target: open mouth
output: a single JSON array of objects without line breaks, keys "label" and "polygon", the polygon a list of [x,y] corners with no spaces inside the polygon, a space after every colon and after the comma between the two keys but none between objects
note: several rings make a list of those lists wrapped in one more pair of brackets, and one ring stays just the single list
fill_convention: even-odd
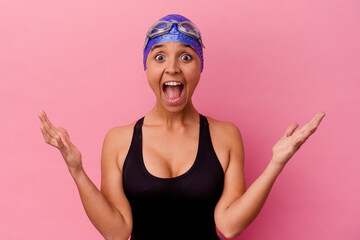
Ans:
[{"label": "open mouth", "polygon": [[163,90],[166,100],[171,103],[178,103],[182,98],[184,94],[184,87],[182,83],[174,81],[170,81],[163,84]]}]

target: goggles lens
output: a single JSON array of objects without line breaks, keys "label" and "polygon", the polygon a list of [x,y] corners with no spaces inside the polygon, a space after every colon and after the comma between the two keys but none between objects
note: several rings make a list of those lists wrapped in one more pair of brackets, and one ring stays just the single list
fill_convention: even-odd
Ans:
[{"label": "goggles lens", "polygon": [[168,22],[160,22],[154,26],[154,28],[159,29],[164,29],[169,27],[169,26]]},{"label": "goggles lens", "polygon": [[180,27],[185,31],[191,33],[196,33],[194,34],[199,35],[197,30],[195,26],[193,24],[186,22],[181,22],[183,23],[179,23],[178,26]]},{"label": "goggles lens", "polygon": [[155,37],[166,33],[169,32],[172,26],[172,24],[168,22],[162,21],[158,21],[160,22],[155,23],[149,30],[147,34],[147,37],[153,38]]}]

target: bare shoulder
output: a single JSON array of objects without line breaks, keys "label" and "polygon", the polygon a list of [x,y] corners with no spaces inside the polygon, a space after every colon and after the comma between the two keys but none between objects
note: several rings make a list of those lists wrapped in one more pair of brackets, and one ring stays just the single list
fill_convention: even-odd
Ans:
[{"label": "bare shoulder", "polygon": [[135,122],[132,123],[127,125],[114,127],[112,128],[106,133],[104,142],[105,141],[108,144],[117,144],[121,145],[125,140],[125,142],[128,140],[129,136],[131,137],[135,123]]},{"label": "bare shoulder", "polygon": [[136,123],[137,122],[133,122],[133,123],[127,125],[121,126],[119,126],[112,128],[106,133],[103,144],[103,152],[106,152],[107,154],[112,156],[111,159],[116,159],[118,167],[122,172],[122,167],[129,148],[131,143],[133,132],[134,127]]},{"label": "bare shoulder", "polygon": [[210,117],[207,117],[211,134],[214,138],[219,138],[229,144],[240,141],[241,143],[241,134],[239,129],[235,124],[230,122],[222,121],[217,120]]}]

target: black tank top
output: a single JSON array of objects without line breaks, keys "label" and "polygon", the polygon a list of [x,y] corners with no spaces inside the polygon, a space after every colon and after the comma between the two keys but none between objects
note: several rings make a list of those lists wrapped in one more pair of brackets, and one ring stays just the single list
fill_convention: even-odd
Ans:
[{"label": "black tank top", "polygon": [[132,141],[123,166],[123,188],[132,208],[133,222],[132,240],[149,240],[153,239],[160,240],[183,240],[187,239],[218,240],[219,238],[216,232],[214,217],[214,209],[222,193],[224,181],[224,173],[221,165],[216,155],[211,141],[208,122],[206,118],[200,114],[200,129],[198,150],[196,158],[191,168],[185,173],[179,176],[172,178],[163,178],[157,177],[148,172],[143,162],[142,145],[142,128],[144,117],[138,120],[134,128]]}]

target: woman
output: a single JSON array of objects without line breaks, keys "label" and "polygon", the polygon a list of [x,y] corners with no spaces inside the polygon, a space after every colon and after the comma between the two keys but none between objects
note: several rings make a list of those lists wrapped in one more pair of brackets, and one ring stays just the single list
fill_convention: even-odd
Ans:
[{"label": "woman", "polygon": [[256,217],[263,206],[275,180],[291,157],[316,129],[324,116],[323,112],[318,113],[308,124],[296,131],[297,124],[290,125],[283,136],[273,147],[273,156],[267,168],[246,191],[243,169],[244,156],[241,135],[236,126],[230,123],[218,121],[200,114],[194,107],[191,98],[200,78],[203,67],[202,42],[200,32],[191,21],[180,15],[168,15],[157,22],[149,29],[144,47],[144,66],[150,86],[155,93],[156,101],[154,108],[141,119],[127,126],[113,128],[107,133],[103,145],[101,164],[101,190],[99,191],[86,174],[82,166],[81,152],[70,142],[69,136],[63,128],[57,128],[52,125],[43,111],[40,110],[41,130],[47,143],[59,149],[78,188],[82,202],[88,216],[93,224],[106,239],[140,239],[219,239],[215,227],[227,238],[236,237]]}]

